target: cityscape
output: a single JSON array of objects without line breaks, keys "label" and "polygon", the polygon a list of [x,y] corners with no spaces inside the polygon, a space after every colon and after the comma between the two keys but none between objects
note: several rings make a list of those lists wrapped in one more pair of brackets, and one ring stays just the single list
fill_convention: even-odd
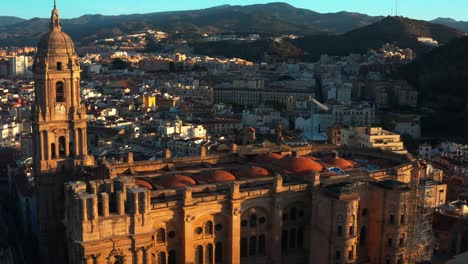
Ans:
[{"label": "cityscape", "polygon": [[[430,20],[396,0],[387,13],[376,13],[369,4],[359,4],[359,10],[335,2],[328,5],[291,1],[287,3],[257,3],[246,1],[218,1],[226,4],[217,6],[205,1],[187,3],[187,8],[168,3],[163,11],[153,10],[155,4],[135,2],[134,6],[104,0],[94,8],[85,4],[51,0],[25,7],[30,19],[9,11],[19,8],[19,3],[5,4],[5,13],[0,11],[0,264],[318,264],[468,264],[468,24],[450,7],[453,16],[428,4],[428,13],[440,15]],[[104,2],[117,11],[103,11]]]}]

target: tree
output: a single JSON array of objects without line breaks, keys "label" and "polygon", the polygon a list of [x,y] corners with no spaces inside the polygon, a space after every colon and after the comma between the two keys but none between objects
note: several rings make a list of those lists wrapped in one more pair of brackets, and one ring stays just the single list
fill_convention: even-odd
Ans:
[{"label": "tree", "polygon": [[129,63],[119,58],[116,59],[114,59],[112,63],[112,69],[117,70],[123,70],[129,68]]}]

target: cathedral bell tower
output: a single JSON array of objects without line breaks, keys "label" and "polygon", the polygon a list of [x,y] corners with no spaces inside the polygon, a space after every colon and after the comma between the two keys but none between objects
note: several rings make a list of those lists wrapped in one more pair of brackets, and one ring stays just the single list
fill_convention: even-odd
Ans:
[{"label": "cathedral bell tower", "polygon": [[51,15],[50,26],[50,31],[41,37],[33,67],[35,86],[35,101],[32,118],[33,128],[33,159],[38,201],[38,213],[40,233],[40,245],[41,263],[65,263],[66,255],[64,229],[62,222],[64,214],[64,203],[63,194],[64,182],[70,179],[69,177],[78,173],[81,167],[93,165],[94,159],[88,155],[87,140],[86,111],[80,100],[80,65],[71,38],[65,33],[61,31],[61,23],[58,9],[55,4]]}]

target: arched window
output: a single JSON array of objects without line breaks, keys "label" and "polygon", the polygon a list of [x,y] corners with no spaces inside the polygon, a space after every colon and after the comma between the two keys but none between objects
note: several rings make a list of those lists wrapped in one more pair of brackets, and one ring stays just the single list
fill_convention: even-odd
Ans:
[{"label": "arched window", "polygon": [[195,256],[196,260],[195,263],[198,264],[203,264],[203,247],[201,246],[197,246],[196,248],[196,252]]},{"label": "arched window", "polygon": [[164,252],[159,252],[158,255],[158,264],[166,264],[166,253]]},{"label": "arched window", "polygon": [[60,138],[59,136],[59,155],[60,157],[64,157],[66,154],[65,145],[66,145],[65,141],[65,137],[61,136]]},{"label": "arched window", "polygon": [[168,264],[176,264],[176,252],[175,250],[171,250],[170,252],[169,250],[168,260]]},{"label": "arched window", "polygon": [[64,86],[63,82],[57,82],[56,85],[56,102],[65,102]]},{"label": "arched window", "polygon": [[165,229],[163,228],[159,228],[157,232],[157,243],[165,243],[166,241]]},{"label": "arched window", "polygon": [[51,156],[54,160],[56,157],[56,150],[55,143],[52,143],[51,146]]},{"label": "arched window", "polygon": [[247,239],[246,237],[242,237],[241,240],[241,247],[240,249],[241,253],[241,257],[247,257],[248,246]]},{"label": "arched window", "polygon": [[223,261],[223,246],[222,242],[217,242],[215,246],[215,263],[217,264],[221,264]]},{"label": "arched window", "polygon": [[250,237],[249,246],[249,256],[255,256],[257,251],[257,238],[255,236],[251,236],[253,237]]},{"label": "arched window", "polygon": [[260,235],[258,241],[258,253],[260,256],[264,256],[265,254],[265,235]]},{"label": "arched window", "polygon": [[212,244],[208,244],[206,248],[206,259],[205,264],[213,264],[213,246]]},{"label": "arched window", "polygon": [[207,221],[205,224],[205,235],[213,235],[213,222],[211,221]]},{"label": "arched window", "polygon": [[62,62],[57,62],[57,71],[62,71]]},{"label": "arched window", "polygon": [[256,227],[257,225],[257,216],[256,214],[252,214],[250,217],[250,227]]}]

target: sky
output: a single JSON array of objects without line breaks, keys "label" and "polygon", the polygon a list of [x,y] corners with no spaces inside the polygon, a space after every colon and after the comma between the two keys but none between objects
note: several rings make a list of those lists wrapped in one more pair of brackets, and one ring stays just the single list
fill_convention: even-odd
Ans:
[{"label": "sky", "polygon": [[[60,10],[62,18],[74,18],[86,14],[95,14],[112,15],[169,11],[200,9],[227,4],[234,5],[244,5],[273,2],[278,0],[263,1],[259,0],[139,0],[57,0],[57,5]],[[398,0],[398,5],[399,15],[412,18],[426,20],[431,20],[440,17],[449,17],[458,20],[468,21],[468,0]],[[385,15],[395,14],[396,4],[396,0],[283,0],[296,7],[308,9],[322,13],[343,11],[356,12],[372,15]],[[0,11],[0,16],[15,16],[23,18],[43,17],[49,17],[51,9],[53,6],[53,0],[18,0],[12,1],[2,0]]]}]

